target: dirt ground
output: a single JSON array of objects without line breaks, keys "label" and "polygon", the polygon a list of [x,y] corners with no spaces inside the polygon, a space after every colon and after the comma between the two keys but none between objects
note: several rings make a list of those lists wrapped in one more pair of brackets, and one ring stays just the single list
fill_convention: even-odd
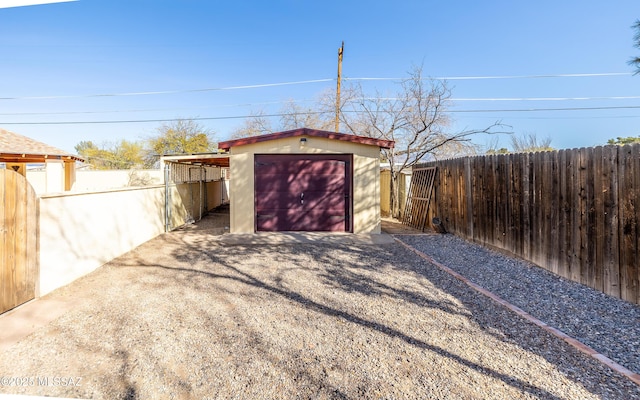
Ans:
[{"label": "dirt ground", "polygon": [[379,245],[343,242],[339,236],[333,242],[226,245],[212,226],[205,223],[160,236],[81,279],[49,295],[53,299],[75,298],[77,306],[0,353],[0,392],[95,399],[178,398],[507,398],[590,399],[595,398],[640,398],[638,387],[562,342],[508,312],[395,243]]}]

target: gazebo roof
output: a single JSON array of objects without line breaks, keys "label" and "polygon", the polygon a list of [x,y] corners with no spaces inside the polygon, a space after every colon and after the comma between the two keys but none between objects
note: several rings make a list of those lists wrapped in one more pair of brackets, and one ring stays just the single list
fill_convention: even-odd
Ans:
[{"label": "gazebo roof", "polygon": [[60,149],[13,132],[0,128],[0,162],[37,163],[41,163],[47,160],[85,161],[78,156],[70,154]]}]

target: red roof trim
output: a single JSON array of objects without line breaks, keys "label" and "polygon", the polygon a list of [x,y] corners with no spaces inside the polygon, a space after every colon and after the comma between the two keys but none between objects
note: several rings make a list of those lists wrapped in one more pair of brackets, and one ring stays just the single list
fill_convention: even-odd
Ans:
[{"label": "red roof trim", "polygon": [[348,134],[305,128],[298,129],[244,138],[226,141],[218,143],[218,148],[224,150],[228,150],[233,147],[241,146],[251,144],[267,141],[287,138],[291,137],[304,136],[319,137],[362,144],[375,146],[388,149],[394,147],[394,141],[385,140]]}]

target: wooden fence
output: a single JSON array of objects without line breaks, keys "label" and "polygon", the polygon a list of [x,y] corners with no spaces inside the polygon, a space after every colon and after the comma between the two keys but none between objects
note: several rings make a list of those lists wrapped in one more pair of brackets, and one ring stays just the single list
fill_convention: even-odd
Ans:
[{"label": "wooden fence", "polygon": [[611,146],[522,154],[494,155],[446,160],[424,164],[420,167],[437,166],[438,170],[428,221],[437,216],[443,222],[447,231],[481,244],[501,249],[530,261],[559,275],[631,302],[640,304],[640,144],[630,146]]},{"label": "wooden fence", "polygon": [[0,314],[36,297],[39,268],[38,259],[38,239],[37,200],[35,192],[27,181],[25,177],[9,169],[0,169]]}]

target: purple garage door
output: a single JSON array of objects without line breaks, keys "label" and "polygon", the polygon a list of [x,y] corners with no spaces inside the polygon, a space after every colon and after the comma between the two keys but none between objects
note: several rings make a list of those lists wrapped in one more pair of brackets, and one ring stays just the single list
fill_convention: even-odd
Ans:
[{"label": "purple garage door", "polygon": [[334,231],[351,232],[350,214],[351,206],[351,155],[255,155],[255,206],[257,231]]}]

